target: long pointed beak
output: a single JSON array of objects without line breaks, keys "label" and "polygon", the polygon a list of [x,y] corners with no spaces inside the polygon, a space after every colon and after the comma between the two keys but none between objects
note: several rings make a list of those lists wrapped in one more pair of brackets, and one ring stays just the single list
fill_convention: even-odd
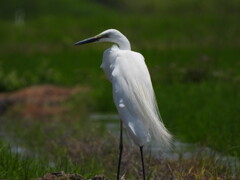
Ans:
[{"label": "long pointed beak", "polygon": [[99,39],[102,37],[98,36],[94,36],[96,37],[92,37],[81,41],[75,43],[74,45],[77,46],[75,45],[80,45],[84,44],[91,43],[99,41]]}]

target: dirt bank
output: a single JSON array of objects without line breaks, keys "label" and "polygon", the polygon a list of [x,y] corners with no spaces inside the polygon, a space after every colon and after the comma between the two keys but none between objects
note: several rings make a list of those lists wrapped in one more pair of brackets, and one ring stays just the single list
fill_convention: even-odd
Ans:
[{"label": "dirt bank", "polygon": [[[88,180],[86,179],[82,176],[78,174],[67,174],[63,172],[56,172],[54,173],[49,173],[45,174],[43,178],[38,178],[35,180]],[[90,179],[93,180],[107,180],[109,179],[102,175],[97,175]]]},{"label": "dirt bank", "polygon": [[88,92],[89,88],[85,87],[76,87],[70,88],[62,87],[51,85],[36,85],[38,86],[33,86],[9,93],[0,93],[0,115],[2,115],[11,109],[17,112],[19,116],[32,118],[33,117],[42,117],[56,114],[60,114],[66,111],[60,104],[76,94]]}]

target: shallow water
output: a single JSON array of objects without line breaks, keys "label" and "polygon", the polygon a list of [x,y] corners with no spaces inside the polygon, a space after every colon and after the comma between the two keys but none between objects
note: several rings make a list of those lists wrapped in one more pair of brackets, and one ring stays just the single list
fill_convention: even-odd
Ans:
[{"label": "shallow water", "polygon": [[[145,150],[147,153],[151,153],[151,155],[165,159],[178,160],[179,156],[188,158],[191,157],[192,153],[190,150],[192,145],[175,140],[173,143],[174,150],[164,148],[159,142],[152,140],[151,142],[146,145]],[[117,136],[120,134],[119,121],[120,120],[117,114],[93,114],[88,118],[91,120],[96,121],[96,123],[99,123],[104,124],[108,131],[116,135]],[[124,131],[124,139],[125,143],[133,144],[130,139],[126,133],[126,131]]]},{"label": "shallow water", "polygon": [[[164,160],[177,160],[180,158],[185,158],[187,159],[195,156],[200,154],[206,157],[215,157],[216,162],[222,163],[233,169],[233,171],[234,171],[240,168],[240,163],[238,159],[238,158],[231,156],[225,156],[218,152],[217,152],[210,148],[206,147],[200,147],[196,144],[192,144],[179,141],[179,140],[175,139],[173,143],[173,148],[171,149],[167,149],[163,147],[162,147],[160,143],[154,140],[147,144],[145,148],[145,152],[150,154],[155,157],[160,158]],[[89,117],[90,120],[95,121],[95,122],[105,126],[109,132],[114,134],[118,137],[120,133],[119,122],[119,116],[116,114],[105,114],[97,113],[95,114],[91,114]],[[125,131],[124,132],[124,139],[125,143],[133,144],[129,139]]]}]

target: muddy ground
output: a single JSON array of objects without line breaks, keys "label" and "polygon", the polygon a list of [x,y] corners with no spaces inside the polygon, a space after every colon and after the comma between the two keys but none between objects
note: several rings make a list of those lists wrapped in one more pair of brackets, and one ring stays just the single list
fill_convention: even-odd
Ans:
[{"label": "muddy ground", "polygon": [[61,107],[61,103],[65,101],[75,95],[79,93],[84,93],[88,91],[88,87],[76,87],[70,88],[51,85],[40,85],[36,86],[33,86],[16,91],[8,93],[0,93],[0,115],[2,115],[9,110],[11,110],[16,113],[21,117],[32,118],[49,116],[57,114],[61,114],[66,111],[62,105]]},{"label": "muddy ground", "polygon": [[[49,173],[45,174],[43,178],[38,178],[35,180],[87,180],[84,177],[78,174],[67,174],[63,172],[55,172],[53,173]],[[97,175],[90,179],[93,180],[109,180],[109,179],[102,175]]]}]

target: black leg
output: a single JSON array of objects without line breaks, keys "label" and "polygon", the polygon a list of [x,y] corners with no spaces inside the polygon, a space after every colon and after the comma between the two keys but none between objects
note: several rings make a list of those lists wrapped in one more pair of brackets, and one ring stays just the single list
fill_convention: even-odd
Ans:
[{"label": "black leg", "polygon": [[140,149],[141,154],[142,168],[143,176],[143,180],[145,180],[145,170],[144,165],[143,152],[143,146],[141,146]]},{"label": "black leg", "polygon": [[122,135],[123,127],[121,119],[120,121],[120,140],[119,151],[120,149],[119,156],[118,167],[117,176],[117,180],[119,180],[120,170],[121,161],[123,146],[123,139]]}]

